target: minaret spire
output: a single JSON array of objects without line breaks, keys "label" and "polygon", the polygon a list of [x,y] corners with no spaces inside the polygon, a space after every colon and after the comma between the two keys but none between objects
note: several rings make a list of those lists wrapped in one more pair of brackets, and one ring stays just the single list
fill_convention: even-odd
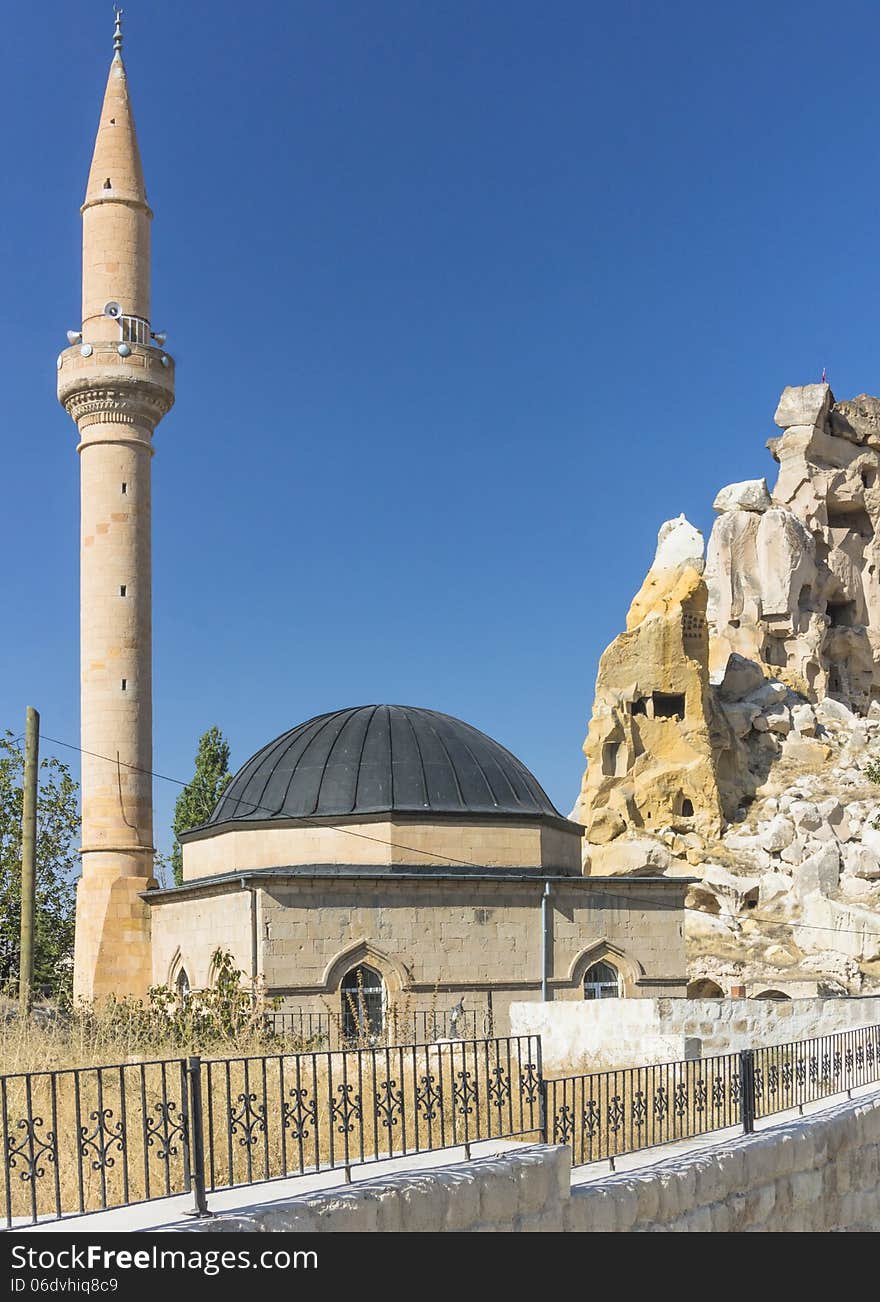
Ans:
[{"label": "minaret spire", "polygon": [[116,8],[114,47],[82,213],[82,330],[69,332],[74,344],[58,357],[58,397],[78,427],[81,488],[81,613],[82,877],[77,888],[74,994],[89,1000],[116,994],[144,995],[152,980],[148,909],[140,895],[153,883],[151,580],[151,462],[155,427],[174,402],[174,366],[150,320],[151,220],[121,47],[121,9]]}]

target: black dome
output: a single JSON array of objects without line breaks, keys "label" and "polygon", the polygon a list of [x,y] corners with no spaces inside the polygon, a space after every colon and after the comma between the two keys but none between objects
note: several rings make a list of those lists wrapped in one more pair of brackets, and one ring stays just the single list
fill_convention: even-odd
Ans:
[{"label": "black dome", "polygon": [[297,726],[264,747],[239,770],[216,805],[206,826],[242,821],[259,821],[399,812],[451,815],[470,814],[562,818],[534,777],[515,756],[473,726],[447,715],[426,709],[392,705],[369,705],[326,713]]}]

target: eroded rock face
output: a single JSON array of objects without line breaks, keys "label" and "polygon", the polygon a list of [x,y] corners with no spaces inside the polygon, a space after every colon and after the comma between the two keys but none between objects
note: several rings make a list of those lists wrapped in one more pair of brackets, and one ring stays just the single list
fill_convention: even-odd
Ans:
[{"label": "eroded rock face", "polygon": [[774,419],[784,432],[769,445],[780,467],[770,506],[759,513],[742,502],[725,507],[710,536],[706,572],[709,593],[710,665],[713,673],[722,672],[731,651],[752,659],[813,702],[828,696],[863,714],[880,690],[880,673],[874,651],[880,643],[880,582],[875,534],[880,517],[880,401],[866,396],[836,404],[829,386],[820,384],[785,389]]},{"label": "eroded rock face", "polygon": [[629,862],[631,852],[615,845],[624,834],[656,833],[668,825],[715,835],[722,829],[723,813],[713,764],[712,715],[708,676],[708,638],[702,536],[681,516],[661,526],[655,559],[630,609],[625,630],[608,648],[601,659],[590,729],[584,748],[588,764],[574,817],[587,826],[587,851],[594,871],[609,863],[608,871],[618,871],[613,860]]},{"label": "eroded rock face", "polygon": [[880,512],[880,400],[866,395],[838,403],[826,384],[786,388],[774,416],[783,433],[768,444],[780,470],[771,495],[762,479],[722,488],[704,566],[700,534],[681,517],[662,526],[654,563],[630,609],[626,629],[602,656],[585,752],[588,766],[573,817],[588,825],[584,872],[663,872],[700,878],[688,896],[687,930],[690,976],[728,986],[748,981],[798,994],[880,991],[880,827],[880,793],[866,772],[880,757],[880,584],[876,538]]}]

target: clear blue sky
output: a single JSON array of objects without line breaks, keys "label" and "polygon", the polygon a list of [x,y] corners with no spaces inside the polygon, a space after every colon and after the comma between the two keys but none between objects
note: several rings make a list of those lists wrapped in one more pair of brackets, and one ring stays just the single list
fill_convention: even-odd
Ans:
[{"label": "clear blue sky", "polygon": [[[566,813],[578,790],[598,656],[618,630],[652,555],[659,523],[681,512],[707,531],[716,489],[775,469],[763,446],[782,385],[818,380],[824,365],[839,397],[878,390],[879,9],[874,3],[598,4],[583,0],[479,0],[190,4],[128,0],[125,52],[154,220],[154,328],[166,328],[178,366],[178,404],[158,430],[154,466],[155,768],[188,779],[198,735],[214,722],[230,737],[236,767],[269,738],[317,712],[374,700],[426,705],[466,718],[520,754]],[[78,741],[78,469],[73,425],[55,401],[55,356],[79,318],[79,211],[111,52],[112,6],[48,1],[6,8],[0,54],[6,125],[3,209],[3,536],[0,724],[21,731],[26,704],[38,706],[48,735]],[[157,836],[166,850],[176,788],[157,782]]]}]

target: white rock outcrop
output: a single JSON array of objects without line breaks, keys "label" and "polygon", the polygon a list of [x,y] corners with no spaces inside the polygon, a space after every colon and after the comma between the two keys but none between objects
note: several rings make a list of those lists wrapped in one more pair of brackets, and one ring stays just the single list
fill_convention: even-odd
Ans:
[{"label": "white rock outcrop", "polygon": [[[662,526],[653,567],[631,608],[626,632],[605,652],[587,750],[589,762],[581,798],[572,815],[592,826],[585,871],[691,873],[700,879],[688,895],[687,933],[690,977],[720,985],[752,983],[794,994],[880,992],[880,826],[880,790],[871,779],[880,760],[880,400],[866,395],[837,403],[827,383],[785,388],[773,419],[782,432],[767,444],[780,469],[772,493],[762,478],[729,484],[714,499],[716,515],[704,566],[701,534],[681,516]],[[703,631],[700,602],[704,599],[708,638]],[[632,629],[645,629],[636,645]]]}]

